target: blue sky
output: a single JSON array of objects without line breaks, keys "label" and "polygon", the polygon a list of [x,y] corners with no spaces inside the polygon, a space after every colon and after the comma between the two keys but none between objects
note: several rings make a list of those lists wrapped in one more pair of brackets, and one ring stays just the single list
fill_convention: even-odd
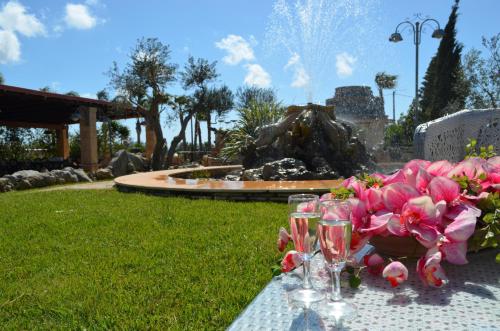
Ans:
[{"label": "blue sky", "polygon": [[[437,19],[444,28],[454,1],[444,0],[405,1],[401,0],[324,0],[326,8],[319,14],[317,8],[321,0],[312,0],[312,11],[306,12],[308,0],[260,0],[166,1],[154,0],[134,1],[102,0],[56,1],[0,0],[0,67],[7,84],[36,89],[47,85],[59,92],[76,91],[83,96],[95,97],[96,91],[108,86],[109,78],[104,74],[116,60],[121,68],[127,61],[127,55],[139,37],[157,37],[172,48],[172,61],[182,67],[189,55],[218,62],[219,84],[225,83],[234,90],[245,83],[274,87],[284,104],[305,103],[310,99],[320,103],[332,96],[335,87],[347,85],[370,85],[376,94],[373,78],[376,72],[385,71],[399,75],[396,102],[397,115],[406,111],[414,93],[414,76],[415,50],[408,31],[403,32],[404,41],[398,44],[388,43],[388,37],[399,22],[417,13]],[[500,30],[498,15],[500,11],[500,0],[462,0],[457,28],[459,41],[464,44],[464,52],[472,47],[481,48],[481,35],[491,36]],[[314,37],[321,33],[321,38],[306,42],[302,39],[294,39],[301,26],[296,16],[290,25],[272,9],[278,4],[287,5],[294,16],[296,2],[304,4],[303,10],[310,19],[319,18],[319,23],[311,27]],[[429,61],[440,42],[430,37],[432,30],[429,25],[422,38],[420,64],[420,77],[424,74]],[[392,103],[388,95],[385,112],[392,117]],[[175,125],[166,129],[168,140],[177,129]],[[183,91],[174,84],[169,91],[178,94]]]}]

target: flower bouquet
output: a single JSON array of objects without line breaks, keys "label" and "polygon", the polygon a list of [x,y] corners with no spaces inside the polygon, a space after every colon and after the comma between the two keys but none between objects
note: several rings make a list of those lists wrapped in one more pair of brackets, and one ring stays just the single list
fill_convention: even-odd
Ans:
[{"label": "flower bouquet", "polygon": [[[408,255],[408,245],[414,245],[413,253],[421,254],[416,267],[418,275],[425,284],[439,288],[449,282],[441,265],[442,261],[460,265],[468,263],[466,256],[468,250],[476,250],[488,247],[497,247],[500,236],[500,156],[490,158],[470,157],[456,164],[445,161],[432,162],[421,160],[412,160],[401,169],[391,175],[376,173],[345,179],[340,187],[332,189],[330,193],[323,195],[320,199],[346,199],[351,203],[353,228],[351,250],[353,254],[370,241],[382,254],[385,250],[376,243],[384,243],[385,239],[394,243],[387,254],[400,256]],[[378,254],[364,257],[364,263],[372,274],[382,274],[395,287],[407,278],[408,272],[402,263],[395,261],[383,268],[384,261]],[[299,262],[291,252],[283,259],[282,270],[286,271]],[[285,229],[281,229],[278,244],[282,250],[288,238]],[[500,263],[500,253],[495,260]],[[398,244],[402,254],[398,254]]]}]

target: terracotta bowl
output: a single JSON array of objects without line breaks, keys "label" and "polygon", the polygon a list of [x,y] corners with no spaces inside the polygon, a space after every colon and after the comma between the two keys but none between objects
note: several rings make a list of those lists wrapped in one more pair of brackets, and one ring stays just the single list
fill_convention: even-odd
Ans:
[{"label": "terracotta bowl", "polygon": [[396,257],[419,257],[424,256],[427,251],[427,249],[423,246],[415,239],[412,237],[405,237],[389,236],[385,237],[379,236],[375,236],[370,239],[370,244],[374,246],[378,254]]}]

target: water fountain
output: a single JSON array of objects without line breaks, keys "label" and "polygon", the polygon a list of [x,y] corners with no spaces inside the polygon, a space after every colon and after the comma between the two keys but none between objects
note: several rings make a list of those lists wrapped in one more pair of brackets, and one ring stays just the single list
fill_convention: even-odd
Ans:
[{"label": "water fountain", "polygon": [[[352,41],[352,36],[374,31],[377,27],[376,17],[367,14],[375,7],[376,0],[276,0],[267,28],[265,46],[269,54],[275,54],[274,59],[288,59],[288,63],[283,63],[285,71],[293,72],[292,87],[303,89],[308,101],[306,106],[290,106],[282,120],[277,123],[261,128],[258,139],[246,148],[242,166],[207,167],[202,169],[180,169],[130,175],[114,179],[120,191],[138,191],[166,195],[180,194],[195,197],[205,197],[226,199],[283,200],[290,194],[307,192],[322,193],[341,183],[336,178],[366,171],[370,161],[364,146],[354,135],[350,126],[336,120],[334,107],[313,104],[314,93],[319,91],[320,83],[329,82],[340,56],[351,65],[358,60],[352,54],[359,58],[368,49],[373,52],[373,46]],[[242,181],[214,180],[207,178],[242,169]],[[346,49],[334,47],[342,40]]]},{"label": "water fountain", "polygon": [[367,171],[370,161],[363,144],[352,133],[351,127],[346,124],[336,121],[334,106],[323,106],[310,103],[304,106],[290,106],[281,122],[260,128],[258,138],[252,145],[248,147],[243,158],[243,165],[244,169],[242,177],[245,180],[297,180],[330,179],[350,176],[354,174]]}]

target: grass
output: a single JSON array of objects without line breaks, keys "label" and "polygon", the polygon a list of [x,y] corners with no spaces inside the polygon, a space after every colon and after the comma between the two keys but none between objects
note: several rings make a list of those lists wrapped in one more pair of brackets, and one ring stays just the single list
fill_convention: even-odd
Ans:
[{"label": "grass", "polygon": [[155,197],[138,194],[123,194],[110,190],[97,191],[16,192],[0,194],[0,326],[4,329],[84,329],[91,330],[114,329],[147,329],[198,330],[226,328],[271,278],[270,267],[278,257],[275,246],[278,227],[286,224],[286,205],[273,203],[247,203]]}]

